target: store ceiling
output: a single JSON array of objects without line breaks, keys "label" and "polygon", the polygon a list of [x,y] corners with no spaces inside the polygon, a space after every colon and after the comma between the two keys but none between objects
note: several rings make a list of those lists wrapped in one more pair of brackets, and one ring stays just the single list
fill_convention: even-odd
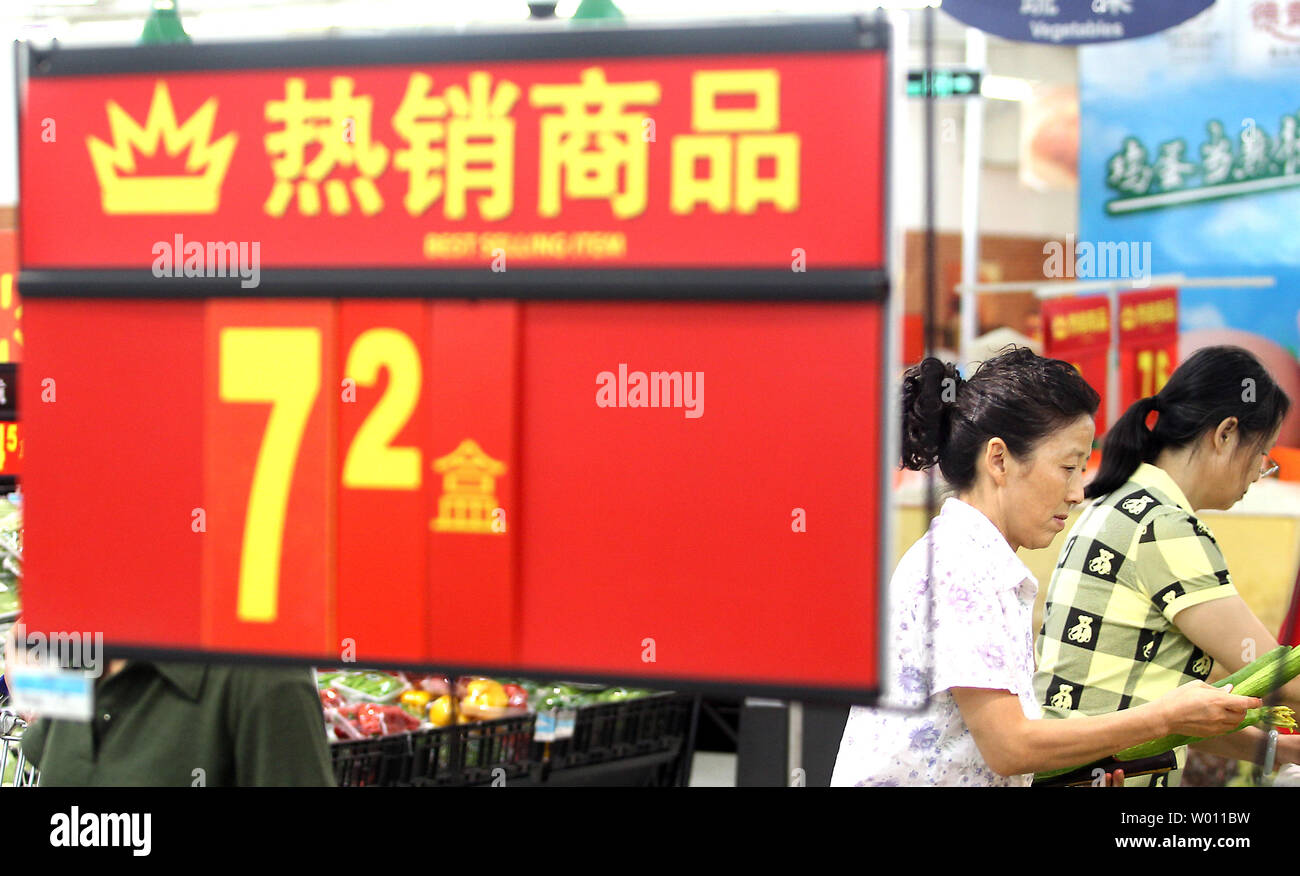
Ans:
[{"label": "store ceiling", "polygon": [[[178,0],[186,30],[197,39],[222,39],[320,34],[428,27],[465,27],[483,24],[521,22],[528,18],[527,0],[290,0]],[[5,0],[0,9],[0,25],[16,38],[53,39],[76,44],[135,42],[152,7],[152,0]],[[725,18],[773,14],[820,14],[865,11],[878,5],[870,0],[617,0],[628,19]],[[937,41],[944,43],[962,43],[966,28],[942,13],[937,16]],[[579,0],[560,0],[557,12],[562,18],[572,14]],[[915,40],[920,35],[920,11],[912,10]],[[886,0],[898,6],[919,0]]]},{"label": "store ceiling", "polygon": [[[429,28],[454,29],[524,23],[528,16],[527,0],[177,0],[186,31],[198,42],[334,35]],[[39,44],[55,39],[66,45],[135,44],[153,5],[153,0],[0,0],[0,41],[31,40]],[[630,20],[709,19],[859,12],[875,9],[878,0],[615,0]],[[1067,48],[1021,44],[989,36],[989,72],[1029,80],[1073,83],[1075,76],[1074,51]],[[1020,108],[1013,103],[993,100],[986,105],[986,157],[1000,164],[1015,160]],[[937,49],[936,60],[942,66],[960,66],[965,59],[966,26],[941,12],[935,16]],[[922,10],[910,10],[908,66],[922,65]],[[557,15],[569,17],[580,0],[559,0]],[[919,4],[917,0],[886,0],[894,5]]]}]

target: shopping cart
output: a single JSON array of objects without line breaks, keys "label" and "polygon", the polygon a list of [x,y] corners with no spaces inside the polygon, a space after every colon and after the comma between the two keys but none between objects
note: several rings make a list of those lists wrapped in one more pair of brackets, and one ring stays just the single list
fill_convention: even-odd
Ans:
[{"label": "shopping cart", "polygon": [[7,691],[0,675],[0,787],[26,787],[35,786],[38,782],[38,770],[27,762],[20,746],[21,733],[26,727],[26,722],[13,710],[8,707]]}]

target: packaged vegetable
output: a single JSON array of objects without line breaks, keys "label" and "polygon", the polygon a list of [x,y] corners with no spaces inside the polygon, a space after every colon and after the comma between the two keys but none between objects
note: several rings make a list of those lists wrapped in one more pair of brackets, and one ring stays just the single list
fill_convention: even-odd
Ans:
[{"label": "packaged vegetable", "polygon": [[403,682],[393,674],[373,671],[358,671],[346,673],[334,679],[332,686],[350,701],[388,704],[397,700],[404,688]]},{"label": "packaged vegetable", "polygon": [[334,679],[335,679],[348,673],[344,670],[325,670],[317,669],[316,674],[318,688],[323,689],[331,687]]}]

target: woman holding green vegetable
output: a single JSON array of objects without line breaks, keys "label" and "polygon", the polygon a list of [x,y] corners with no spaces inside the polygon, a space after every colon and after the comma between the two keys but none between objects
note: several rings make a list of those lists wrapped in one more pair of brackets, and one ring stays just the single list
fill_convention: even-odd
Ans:
[{"label": "woman holding green vegetable", "polygon": [[1173,733],[1201,736],[1230,732],[1259,701],[1194,681],[1140,707],[1076,721],[1043,721],[1034,690],[1032,608],[1038,584],[1016,554],[1017,548],[1045,548],[1062,529],[1070,508],[1083,501],[1083,466],[1090,455],[1098,397],[1070,365],[1015,348],[986,362],[965,382],[953,367],[931,358],[907,371],[902,388],[903,465],[916,471],[937,465],[957,496],[947,499],[928,533],[908,550],[891,579],[884,708],[851,710],[832,778],[832,785],[1029,785],[1033,773],[1092,762],[1132,745]]},{"label": "woman holding green vegetable", "polygon": [[[1236,347],[1211,347],[1198,351],[1179,367],[1158,394],[1135,403],[1111,428],[1104,443],[1100,471],[1085,493],[1095,500],[1072,527],[1049,586],[1043,624],[1037,644],[1036,700],[1048,718],[1117,715],[1156,700],[1188,681],[1207,680],[1215,662],[1236,671],[1277,646],[1276,640],[1237,594],[1213,534],[1194,514],[1199,509],[1227,509],[1237,502],[1256,479],[1275,470],[1268,457],[1290,401],[1252,354]],[[1196,744],[1197,750],[1252,761],[1261,749],[1262,730],[1251,728]],[[1277,762],[1300,762],[1300,736],[1284,736],[1278,744]],[[1178,784],[1179,770],[1167,775],[1129,779],[1130,784]],[[1300,701],[1300,691],[1293,684],[1283,690],[1289,703]],[[1180,748],[1178,766],[1185,764],[1186,748]]]}]

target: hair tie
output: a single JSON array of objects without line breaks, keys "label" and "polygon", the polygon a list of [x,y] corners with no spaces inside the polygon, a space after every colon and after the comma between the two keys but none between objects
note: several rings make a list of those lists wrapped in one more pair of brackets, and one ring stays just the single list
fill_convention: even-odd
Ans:
[{"label": "hair tie", "polygon": [[1149,432],[1153,432],[1159,417],[1159,400],[1154,396],[1149,399],[1150,408],[1145,419],[1145,424],[1146,428]]}]

